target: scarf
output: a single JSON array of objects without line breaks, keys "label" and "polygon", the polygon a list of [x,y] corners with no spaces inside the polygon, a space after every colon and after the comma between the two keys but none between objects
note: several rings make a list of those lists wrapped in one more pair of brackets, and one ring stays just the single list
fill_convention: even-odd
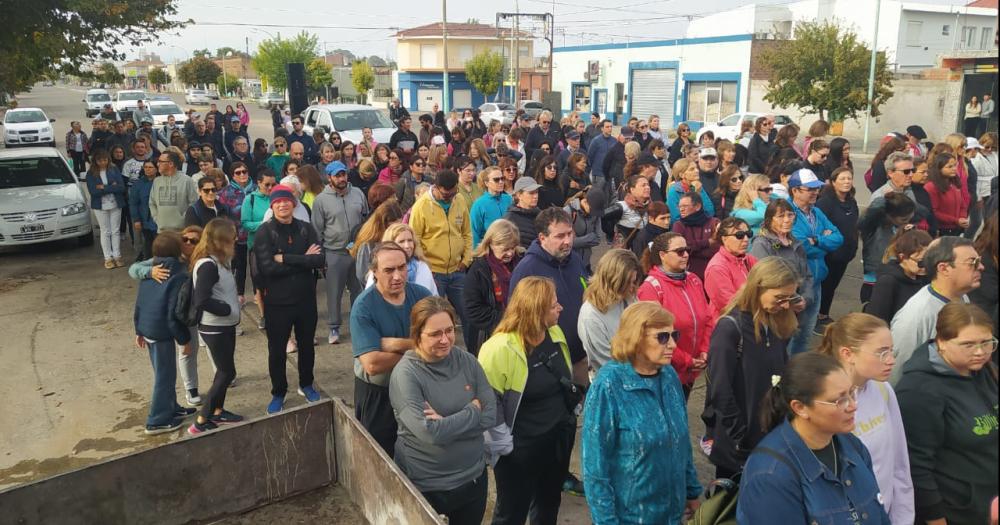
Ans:
[{"label": "scarf", "polygon": [[702,226],[708,222],[710,218],[703,209],[700,210],[680,219],[680,220],[685,226],[694,227],[698,227]]},{"label": "scarf", "polygon": [[492,251],[487,251],[485,258],[490,268],[492,280],[494,297],[499,305],[505,308],[507,304],[509,290],[512,272],[512,268],[517,264],[517,256],[514,257],[509,265],[509,267],[493,255]]},{"label": "scarf", "polygon": [[684,271],[675,273],[673,272],[668,272],[665,268],[661,267],[661,272],[669,278],[669,279],[677,281],[681,281],[685,280],[687,271]]}]

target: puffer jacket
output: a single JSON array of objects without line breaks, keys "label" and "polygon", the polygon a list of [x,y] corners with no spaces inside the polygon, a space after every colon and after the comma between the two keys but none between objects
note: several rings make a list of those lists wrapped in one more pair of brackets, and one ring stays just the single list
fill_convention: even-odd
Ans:
[{"label": "puffer jacket", "polygon": [[738,257],[724,248],[720,248],[709,262],[705,270],[705,287],[711,309],[713,319],[717,319],[721,312],[746,281],[750,269],[756,264],[757,260],[753,255],[746,254],[742,257]]},{"label": "puffer jacket", "polygon": [[753,202],[753,208],[749,209],[745,208],[733,209],[729,215],[743,220],[748,223],[755,236],[760,231],[760,227],[763,221],[768,203],[756,197]]},{"label": "puffer jacket", "polygon": [[693,360],[703,353],[707,353],[714,323],[701,279],[691,272],[686,272],[684,280],[673,279],[666,275],[662,268],[657,266],[650,269],[649,274],[638,290],[637,296],[640,301],[650,301],[658,303],[675,316],[674,329],[680,331],[680,339],[673,355],[671,363],[684,385],[692,385],[700,372],[692,368]]},{"label": "puffer jacket", "polygon": [[[828,269],[825,259],[828,254],[838,249],[844,242],[844,237],[837,228],[818,207],[813,206],[812,211],[815,221],[815,226],[810,225],[805,212],[792,202],[791,203],[797,216],[791,234],[797,239],[802,242],[815,283],[820,283],[827,277]],[[822,233],[828,230],[832,231],[827,236]],[[808,239],[815,239],[816,244],[812,244]]]}]

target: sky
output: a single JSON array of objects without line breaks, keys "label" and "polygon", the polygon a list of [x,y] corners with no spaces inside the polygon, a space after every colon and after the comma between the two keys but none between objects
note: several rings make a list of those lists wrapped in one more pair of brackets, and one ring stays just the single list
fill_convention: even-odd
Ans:
[{"label": "sky", "polygon": [[[178,19],[192,19],[195,23],[170,34],[162,34],[160,43],[134,49],[127,53],[129,59],[137,58],[142,50],[156,53],[167,63],[186,60],[193,50],[207,48],[213,52],[223,46],[249,50],[252,55],[260,42],[278,35],[289,37],[304,29],[319,36],[320,50],[347,49],[359,56],[376,55],[386,58],[395,58],[395,31],[441,21],[443,0],[371,0],[353,2],[302,0],[293,3],[270,0],[178,0]],[[447,0],[448,21],[461,23],[473,17],[486,24],[495,24],[498,11],[515,12],[526,13],[555,13],[555,46],[665,39],[683,36],[689,18],[739,7],[753,2],[734,0],[528,0],[492,1],[474,0]],[[952,5],[968,3],[961,0],[922,0],[922,3]],[[520,27],[542,37],[543,30],[540,24],[527,23],[529,27]],[[547,53],[548,45],[542,39],[535,46],[536,54]],[[760,0],[758,4],[776,5],[792,3],[788,0]]]}]

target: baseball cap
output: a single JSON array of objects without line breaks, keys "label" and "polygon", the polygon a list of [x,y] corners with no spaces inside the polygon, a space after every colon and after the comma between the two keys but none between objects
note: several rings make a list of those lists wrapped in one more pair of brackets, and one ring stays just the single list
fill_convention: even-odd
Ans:
[{"label": "baseball cap", "polygon": [[238,116],[234,115],[232,116],[231,116],[229,120],[232,122],[237,122],[240,120]]},{"label": "baseball cap", "polygon": [[706,148],[701,148],[699,154],[699,158],[718,157],[717,152],[714,148],[710,147],[704,147]]},{"label": "baseball cap", "polygon": [[794,172],[789,179],[787,184],[789,189],[799,187],[803,187],[811,189],[817,189],[823,187],[825,183],[821,182],[813,171],[805,168],[801,168]]},{"label": "baseball cap", "polygon": [[141,120],[141,124],[152,124],[153,122],[153,120],[151,118],[147,117],[143,117]]},{"label": "baseball cap", "polygon": [[649,165],[657,165],[661,163],[655,156],[648,152],[644,152],[640,154],[637,160],[637,166],[641,167]]},{"label": "baseball cap", "polygon": [[343,162],[339,161],[334,161],[326,166],[325,171],[327,176],[334,175],[338,173],[347,171],[347,167]]},{"label": "baseball cap", "polygon": [[567,139],[571,139],[575,140],[580,138],[580,133],[574,130],[569,130],[565,135]]},{"label": "baseball cap", "polygon": [[535,181],[535,180],[529,177],[521,177],[517,179],[514,185],[514,193],[525,191],[529,192],[536,191],[542,186]]},{"label": "baseball cap", "polygon": [[976,138],[972,137],[966,137],[966,149],[977,149],[981,150],[982,148],[981,144]]},{"label": "baseball cap", "polygon": [[920,140],[924,140],[928,137],[922,127],[917,125],[912,125],[906,128],[906,133]]}]

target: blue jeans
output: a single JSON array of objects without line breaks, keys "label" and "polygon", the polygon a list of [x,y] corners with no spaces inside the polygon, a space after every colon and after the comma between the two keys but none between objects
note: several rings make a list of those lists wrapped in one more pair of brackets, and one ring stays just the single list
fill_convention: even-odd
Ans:
[{"label": "blue jeans", "polygon": [[814,296],[813,300],[809,302],[804,310],[798,314],[799,326],[798,330],[793,336],[788,346],[790,356],[805,352],[809,350],[809,345],[818,317],[820,307],[822,292],[822,282],[814,283],[814,288],[813,292]]},{"label": "blue jeans", "polygon": [[[146,426],[154,426],[170,424],[173,420],[177,411],[181,408],[176,401],[175,385],[177,372],[176,349],[173,340],[150,342],[146,341],[154,374],[154,381],[149,414],[146,422]],[[196,339],[193,344],[197,345]]]},{"label": "blue jeans", "polygon": [[439,273],[432,273],[437,289],[438,296],[446,297],[457,313],[464,331],[466,324],[465,314],[463,306],[463,296],[465,275],[465,271],[457,271],[449,274]]}]

